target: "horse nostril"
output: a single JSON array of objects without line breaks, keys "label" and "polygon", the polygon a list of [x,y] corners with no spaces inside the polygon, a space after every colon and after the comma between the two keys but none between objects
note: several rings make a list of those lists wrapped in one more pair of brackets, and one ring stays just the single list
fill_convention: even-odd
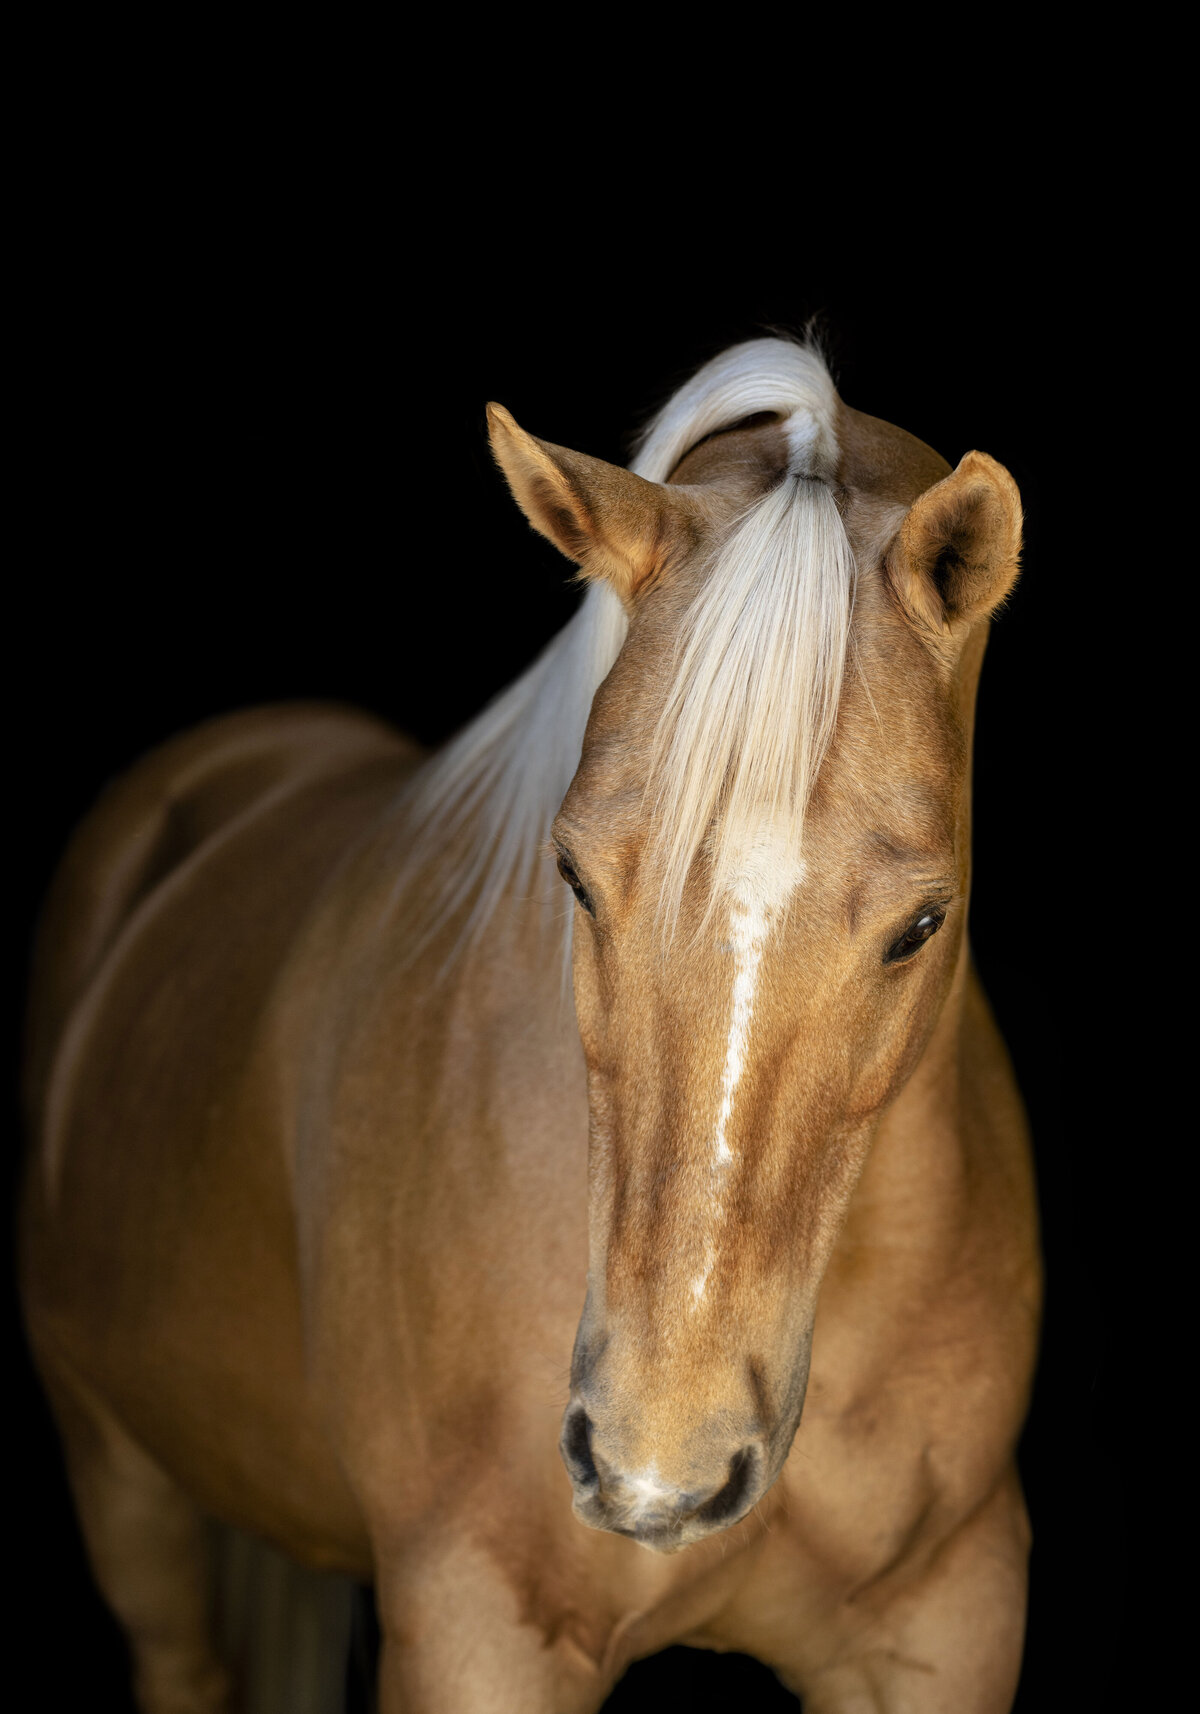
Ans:
[{"label": "horse nostril", "polygon": [[752,1489],[757,1469],[757,1458],[754,1445],[748,1445],[735,1454],[730,1463],[730,1473],[725,1485],[693,1514],[697,1521],[715,1525],[730,1521],[745,1508],[745,1502]]},{"label": "horse nostril", "polygon": [[598,1485],[599,1478],[591,1449],[591,1424],[586,1412],[579,1404],[568,1409],[560,1444],[561,1452],[568,1470],[577,1485],[583,1487],[593,1487]]}]

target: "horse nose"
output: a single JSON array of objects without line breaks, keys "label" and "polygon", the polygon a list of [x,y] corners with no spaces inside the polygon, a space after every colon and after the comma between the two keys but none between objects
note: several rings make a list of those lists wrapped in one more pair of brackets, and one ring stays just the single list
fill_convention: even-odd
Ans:
[{"label": "horse nose", "polygon": [[565,1414],[562,1434],[560,1440],[560,1451],[573,1484],[578,1492],[590,1492],[599,1486],[599,1474],[592,1452],[592,1427],[590,1418],[581,1404],[570,1405]]},{"label": "horse nose", "polygon": [[593,1526],[633,1537],[644,1545],[668,1549],[681,1546],[728,1526],[750,1509],[765,1488],[766,1453],[759,1440],[748,1440],[722,1461],[719,1477],[715,1483],[681,1487],[661,1479],[654,1464],[642,1469],[623,1469],[597,1452],[592,1423],[584,1406],[575,1402],[566,1412],[559,1448],[575,1489],[575,1511],[581,1520]]}]

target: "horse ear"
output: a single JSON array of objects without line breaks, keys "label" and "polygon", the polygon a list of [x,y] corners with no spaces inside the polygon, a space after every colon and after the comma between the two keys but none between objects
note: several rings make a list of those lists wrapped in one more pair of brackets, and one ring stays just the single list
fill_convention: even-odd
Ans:
[{"label": "horse ear", "polygon": [[885,558],[886,573],[901,603],[917,625],[936,634],[948,633],[952,621],[973,622],[992,613],[1010,592],[1018,576],[1022,515],[1019,491],[1010,473],[990,456],[973,450],[965,455],[955,471],[922,494],[910,508]]},{"label": "horse ear", "polygon": [[605,578],[628,604],[654,581],[673,552],[694,536],[698,515],[685,492],[654,483],[604,461],[542,441],[523,430],[507,410],[493,402],[487,408],[491,447],[517,502],[532,526],[545,536],[589,578]]}]

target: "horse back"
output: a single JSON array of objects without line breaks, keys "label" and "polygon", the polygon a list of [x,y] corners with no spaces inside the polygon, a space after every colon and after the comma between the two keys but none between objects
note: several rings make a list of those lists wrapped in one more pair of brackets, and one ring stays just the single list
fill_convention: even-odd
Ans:
[{"label": "horse back", "polygon": [[174,872],[265,801],[388,756],[409,768],[418,766],[423,754],[416,744],[366,714],[333,705],[298,703],[244,710],[210,720],[162,744],[109,785],[74,834],[50,888],[35,947],[30,1006],[26,1092],[30,1119],[35,1130],[43,1107],[46,1082],[67,1023],[135,912]]},{"label": "horse back", "polygon": [[127,1431],[213,1514],[276,1540],[304,1561],[362,1566],[360,1528],[311,1401],[304,1361],[291,1192],[285,1164],[287,1119],[270,1034],[271,1000],[286,988],[289,957],[306,923],[351,854],[385,815],[421,757],[415,746],[373,720],[334,708],[288,707],[235,715],[189,733],[155,752],[114,785],[81,828],[52,887],[36,958],[30,1098],[35,1122],[22,1214],[22,1294],[35,1357],[45,1378],[67,1374],[105,1400]]}]

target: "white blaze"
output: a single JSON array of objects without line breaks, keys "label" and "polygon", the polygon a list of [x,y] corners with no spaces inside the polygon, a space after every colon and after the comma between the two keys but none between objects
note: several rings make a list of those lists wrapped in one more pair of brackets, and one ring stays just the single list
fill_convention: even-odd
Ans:
[{"label": "white blaze", "polygon": [[678,1489],[660,1481],[656,1465],[651,1464],[646,1470],[624,1477],[625,1486],[632,1494],[634,1503],[633,1508],[634,1515],[645,1515],[661,1509],[664,1501],[675,1502],[678,1498]]},{"label": "white blaze", "polygon": [[793,855],[778,825],[768,822],[748,840],[731,887],[728,947],[734,957],[734,974],[726,1054],[721,1085],[721,1097],[711,1151],[710,1219],[703,1268],[691,1284],[694,1302],[702,1300],[716,1257],[713,1227],[722,1210],[725,1175],[734,1158],[727,1136],[737,1088],[745,1065],[762,957],[773,922],[803,876],[803,862]]}]

